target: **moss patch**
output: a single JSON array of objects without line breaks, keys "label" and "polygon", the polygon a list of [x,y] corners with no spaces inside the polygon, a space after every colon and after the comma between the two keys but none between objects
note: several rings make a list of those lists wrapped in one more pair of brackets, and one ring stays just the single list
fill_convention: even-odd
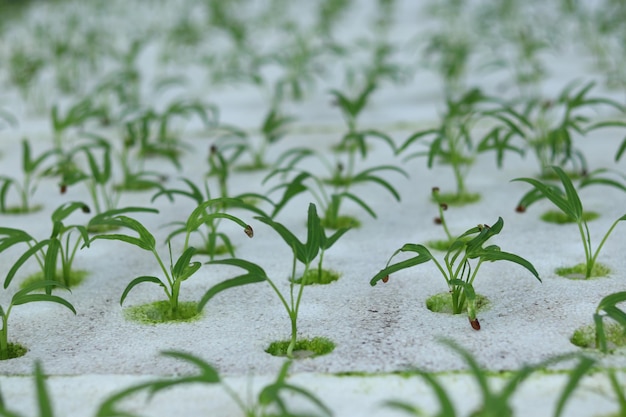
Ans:
[{"label": "moss patch", "polygon": [[312,285],[316,284],[323,285],[329,284],[339,279],[340,275],[338,272],[330,270],[322,269],[320,276],[318,269],[317,268],[313,269],[309,269],[305,275],[305,276],[296,279],[293,281],[297,284],[301,284],[303,278],[306,277],[305,281],[305,285]]},{"label": "moss patch", "polygon": [[361,226],[360,221],[354,217],[350,216],[338,216],[333,220],[329,220],[326,218],[321,218],[321,225],[326,228],[335,230],[343,228],[357,228]]},{"label": "moss patch", "polygon": [[[221,255],[229,253],[229,252],[228,248],[224,245],[216,245],[216,246],[213,251],[213,255]],[[196,254],[207,255],[212,255],[207,247],[201,247],[196,249]]]},{"label": "moss patch", "polygon": [[[439,313],[453,314],[452,299],[450,292],[442,292],[428,297],[426,301],[426,307],[431,311]],[[487,297],[476,293],[476,308],[477,312],[486,310],[490,303]],[[462,308],[462,312],[467,312],[467,303],[466,301]]]},{"label": "moss patch", "polygon": [[461,206],[475,203],[479,201],[481,197],[479,193],[469,193],[465,192],[460,194],[454,193],[440,193],[435,201],[433,198],[432,201],[439,204],[440,202],[445,203],[452,206]]},{"label": "moss patch", "polygon": [[[22,345],[17,343],[13,343],[9,342],[7,348],[8,354],[8,358],[7,356],[6,360],[20,357],[25,355],[27,353],[28,349]],[[0,360],[4,360],[6,359],[0,359]]]},{"label": "moss patch", "polygon": [[[595,325],[586,325],[588,326],[583,326],[575,330],[570,340],[571,343],[578,347],[585,348],[596,349]],[[606,322],[604,326],[608,349],[611,350],[617,348],[626,346],[626,335],[622,326],[615,322]]]},{"label": "moss patch", "polygon": [[[540,216],[541,220],[549,223],[560,224],[568,224],[575,223],[575,221],[562,212],[555,210],[549,210]],[[583,217],[582,215],[584,221],[591,221],[597,219],[599,216],[599,214],[595,212],[583,212]]]},{"label": "moss patch", "polygon": [[[315,337],[311,339],[301,339],[296,341],[295,347],[293,352],[294,358],[298,359],[314,357],[327,354],[333,351],[336,345],[329,339],[322,337]],[[286,356],[290,340],[284,341],[276,341],[271,343],[265,351],[265,352],[275,356]]]},{"label": "moss patch", "polygon": [[[81,284],[88,275],[88,271],[84,270],[71,270],[69,277],[69,285],[64,282],[62,276],[62,270],[57,270],[56,280],[66,285],[70,288],[73,288]],[[23,282],[20,284],[20,288],[25,288],[25,287],[34,283],[39,282],[44,280],[44,273],[40,271],[25,278]]]},{"label": "moss patch", "polygon": [[556,268],[555,273],[566,278],[573,279],[589,279],[599,277],[603,277],[609,275],[611,271],[608,267],[602,264],[596,262],[591,272],[591,276],[588,278],[585,277],[586,273],[586,266],[584,263],[578,264],[572,267],[568,267]]},{"label": "moss patch", "polygon": [[31,205],[28,209],[24,209],[23,207],[16,206],[6,207],[4,213],[7,214],[15,214],[19,215],[24,214],[29,214],[38,212],[42,210],[43,206],[39,204],[36,205],[32,206]]},{"label": "moss patch", "polygon": [[201,313],[198,311],[196,302],[179,302],[178,310],[175,314],[171,311],[169,301],[162,300],[152,303],[129,307],[124,309],[124,317],[128,320],[146,324],[155,324],[167,322],[191,322],[196,320],[201,317]]}]

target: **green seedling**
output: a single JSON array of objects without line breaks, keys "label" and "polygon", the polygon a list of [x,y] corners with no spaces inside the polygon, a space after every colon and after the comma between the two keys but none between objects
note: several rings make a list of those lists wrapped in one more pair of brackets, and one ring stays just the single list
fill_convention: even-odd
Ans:
[{"label": "green seedling", "polygon": [[447,211],[448,207],[447,203],[441,201],[439,187],[432,187],[432,200],[438,205],[438,210],[439,216],[434,218],[434,223],[442,226],[447,239],[440,240],[436,240],[428,242],[428,246],[429,246],[433,249],[447,251],[454,242],[456,240],[450,232],[445,219],[444,212]]},{"label": "green seedling", "polygon": [[[189,245],[190,234],[212,219],[221,218],[228,219],[242,227],[247,236],[252,237],[253,233],[252,228],[240,219],[227,213],[217,212],[206,212],[211,205],[223,205],[224,201],[217,199],[204,202],[193,210],[184,226],[183,230],[173,232],[167,240],[169,252],[170,264],[168,269],[157,250],[155,237],[138,221],[119,213],[128,211],[128,209],[114,210],[97,215],[89,222],[89,226],[98,226],[102,225],[129,229],[137,233],[137,237],[124,234],[100,234],[91,238],[90,242],[100,239],[121,241],[138,247],[152,253],[165,279],[154,276],[141,276],[134,279],[129,283],[123,292],[120,301],[121,306],[127,296],[134,287],[142,283],[152,283],[161,286],[169,302],[165,320],[182,320],[190,317],[182,317],[179,307],[179,297],[181,284],[198,271],[201,266],[200,262],[192,262],[192,258],[197,250]],[[174,235],[185,232],[185,240],[181,253],[174,263],[170,239]],[[140,209],[145,212],[159,213],[153,209]]]},{"label": "green seedling", "polygon": [[[444,258],[444,266],[439,262],[424,245],[416,244],[406,244],[392,254],[385,267],[370,280],[370,285],[375,286],[381,279],[386,283],[392,273],[433,260],[446,282],[452,299],[453,314],[460,314],[466,304],[470,323],[475,330],[480,330],[480,324],[476,316],[476,296],[473,285],[474,281],[483,262],[506,261],[512,262],[525,268],[529,271],[541,282],[538,273],[532,264],[520,256],[500,250],[499,246],[493,245],[483,247],[487,240],[501,232],[503,225],[503,221],[500,217],[492,226],[484,225],[479,225],[468,230],[457,238],[449,248]],[[414,257],[390,265],[391,260],[397,255],[404,252],[417,253]],[[470,260],[479,259],[473,269]]]},{"label": "green seedling", "polygon": [[274,218],[292,198],[306,190],[313,196],[324,212],[322,223],[324,227],[331,229],[338,229],[346,227],[357,227],[360,223],[353,217],[341,215],[340,209],[343,202],[347,200],[354,202],[374,218],[378,217],[373,209],[362,199],[351,190],[353,186],[358,185],[372,183],[382,186],[399,202],[400,196],[397,190],[385,179],[377,174],[385,171],[397,172],[408,178],[405,171],[395,166],[385,165],[371,167],[359,172],[355,173],[352,166],[348,167],[349,173],[345,173],[342,164],[337,164],[334,168],[322,158],[318,156],[332,174],[328,179],[322,179],[318,176],[308,171],[298,169],[294,165],[305,157],[317,154],[305,152],[299,152],[285,167],[277,168],[265,177],[264,182],[278,175],[284,176],[294,171],[297,175],[293,178],[272,188],[269,193],[279,190],[284,189],[282,197],[275,205],[270,217]]},{"label": "green seedling", "polygon": [[[0,228],[0,236],[4,236],[1,240],[0,251],[19,243],[26,243],[29,247],[11,267],[4,281],[4,285],[6,289],[20,268],[33,256],[39,265],[41,274],[34,275],[32,279],[36,281],[56,281],[67,287],[78,284],[86,273],[73,269],[73,263],[78,249],[82,246],[89,246],[89,239],[86,228],[81,225],[64,225],[64,220],[79,209],[84,213],[90,213],[89,207],[81,202],[70,202],[60,205],[52,214],[52,231],[49,238],[40,240],[21,230],[8,228]],[[46,287],[46,293],[50,294],[53,287]],[[79,233],[72,241],[74,231]],[[61,265],[60,272],[57,270],[59,261]]]},{"label": "green seedling", "polygon": [[323,402],[306,389],[287,382],[287,374],[292,361],[286,361],[281,368],[275,381],[262,388],[255,402],[250,396],[244,401],[219,375],[215,368],[200,358],[187,353],[174,351],[167,351],[162,353],[164,356],[180,360],[196,367],[199,373],[188,376],[150,381],[127,388],[106,398],[97,411],[96,417],[139,417],[138,415],[129,413],[120,409],[120,403],[132,396],[142,392],[148,393],[149,398],[167,389],[199,383],[211,386],[217,384],[221,385],[225,392],[237,405],[245,417],[269,417],[273,416],[294,417],[306,417],[303,415],[294,413],[290,408],[284,395],[289,393],[289,398],[296,396],[305,400],[315,407],[324,416],[329,416],[333,414]]},{"label": "green seedling", "polygon": [[[490,103],[498,103],[495,99],[486,96],[478,89],[472,89],[456,100],[452,99],[447,99],[447,109],[439,126],[435,128],[421,130],[409,136],[403,144],[397,149],[398,154],[405,152],[414,143],[426,138],[432,138],[427,151],[417,151],[406,156],[405,161],[417,157],[426,156],[428,168],[432,168],[436,161],[450,166],[453,172],[456,185],[456,193],[441,196],[449,205],[459,205],[475,202],[480,198],[480,194],[470,193],[466,187],[466,177],[477,155],[489,151],[495,151],[498,166],[502,165],[504,155],[507,151],[511,152],[522,153],[521,149],[513,147],[509,143],[512,133],[513,124],[508,124],[498,116],[498,110],[483,108]],[[495,125],[482,136],[478,144],[475,143],[476,123],[495,120]]]},{"label": "green seedling", "polygon": [[[6,311],[0,305],[0,318],[2,321],[2,329],[0,329],[0,360],[4,360],[23,355],[26,350],[20,345],[8,342],[8,321],[13,307],[29,303],[43,301],[53,302],[65,306],[75,314],[77,314],[72,304],[63,298],[52,294],[42,294],[38,291],[44,289],[47,291],[53,287],[69,289],[56,281],[40,281],[29,285],[16,292],[13,296]],[[2,409],[1,400],[0,402],[0,412]],[[8,285],[5,280],[5,290]]]},{"label": "green seedling", "polygon": [[253,138],[245,132],[232,126],[222,125],[216,128],[213,133],[218,137],[217,144],[217,149],[224,151],[227,149],[232,149],[232,155],[228,158],[228,162],[232,163],[244,155],[249,155],[249,162],[239,166],[239,170],[251,171],[262,170],[274,164],[267,162],[267,149],[281,140],[287,133],[290,126],[295,119],[293,117],[282,114],[277,108],[270,108],[264,119],[260,128],[260,142],[257,146],[253,141]]},{"label": "green seedling", "polygon": [[31,49],[21,46],[15,46],[12,50],[8,61],[9,79],[19,89],[20,93],[24,99],[28,99],[33,85],[41,72],[45,66],[45,59],[40,56]]},{"label": "green seedling", "polygon": [[595,336],[596,349],[599,349],[603,353],[609,352],[605,330],[604,319],[609,318],[620,325],[622,327],[624,336],[626,336],[626,312],[618,307],[618,304],[626,301],[626,292],[617,292],[604,297],[600,302],[593,317],[595,326]]},{"label": "green seedling", "polygon": [[461,90],[464,84],[464,78],[466,77],[468,64],[473,51],[473,44],[467,31],[458,31],[458,25],[448,27],[457,27],[457,31],[449,31],[430,34],[424,54],[425,61],[439,73],[444,82],[445,91],[447,96],[451,96],[453,93]]},{"label": "green seedling", "polygon": [[626,386],[624,383],[619,381],[614,369],[609,369],[605,372],[607,372],[611,387],[614,394],[616,398],[619,408],[617,412],[609,415],[609,417],[620,417],[626,415],[626,391],[624,387]]},{"label": "green seedling", "polygon": [[[42,166],[53,156],[58,152],[52,149],[44,152],[37,157],[33,157],[30,142],[26,139],[22,139],[22,165],[23,177],[21,182],[17,179],[6,176],[0,176],[0,213],[27,213],[40,210],[41,206],[31,204],[30,197],[36,192],[39,177],[47,170]],[[14,207],[10,206],[7,201],[9,193],[12,188],[18,193],[20,201],[19,205]]]},{"label": "green seedling", "polygon": [[[618,222],[626,220],[626,214],[616,220],[605,234],[594,253],[591,243],[591,238],[587,222],[584,217],[584,212],[582,204],[577,191],[568,175],[559,166],[552,166],[553,170],[560,180],[564,190],[555,185],[549,184],[533,178],[517,178],[512,181],[522,181],[531,184],[537,192],[549,199],[552,203],[578,226],[585,254],[585,263],[580,265],[586,279],[596,275],[596,271],[599,266],[597,260],[599,254],[608,237],[616,226]],[[521,201],[517,211],[522,211],[534,202],[539,199],[535,197]]]},{"label": "green seedling", "polygon": [[97,107],[88,97],[72,105],[63,116],[57,105],[52,106],[50,115],[53,129],[53,139],[54,147],[58,152],[62,153],[67,131],[71,128],[82,128],[89,121],[93,119],[100,121],[105,115],[102,108]]},{"label": "green seedling", "polygon": [[[37,359],[34,366],[34,378],[36,390],[36,398],[38,410],[38,417],[54,417],[51,399],[45,381],[46,377],[43,372],[41,362]],[[4,417],[23,417],[23,415],[10,410],[5,403],[5,402],[0,391],[0,415]]]},{"label": "green seedling", "polygon": [[[513,396],[525,380],[534,372],[554,363],[572,358],[572,355],[563,355],[552,358],[535,365],[524,365],[519,369],[508,374],[502,384],[498,384],[501,388],[496,392],[490,385],[489,371],[483,368],[472,354],[451,340],[444,339],[441,342],[463,358],[476,382],[481,396],[479,407],[468,415],[475,417],[513,417],[515,413],[510,403]],[[454,400],[446,390],[445,386],[432,374],[418,369],[417,374],[432,388],[439,404],[439,411],[434,415],[438,417],[456,417],[462,415],[456,411]],[[554,417],[560,417],[567,401],[583,376],[588,373],[595,361],[585,357],[580,357],[576,366],[568,375],[568,382],[559,397]],[[384,406],[398,410],[417,417],[426,415],[420,408],[404,401],[396,400],[385,401]]]},{"label": "green seedling", "polygon": [[[219,231],[220,222],[224,219],[234,220],[222,213],[229,208],[242,208],[260,215],[266,215],[263,211],[245,202],[239,198],[220,197],[216,199],[211,199],[211,194],[205,182],[204,193],[190,180],[183,177],[182,181],[188,186],[189,190],[179,189],[162,189],[153,196],[152,202],[161,196],[167,196],[172,202],[177,194],[195,201],[198,207],[202,207],[204,211],[196,209],[187,222],[174,222],[169,225],[180,226],[168,236],[167,241],[180,234],[186,233],[188,239],[191,232],[197,231],[200,227],[204,226],[206,232],[200,233],[204,245],[195,253],[209,255],[211,261],[218,255],[228,253],[231,257],[235,257],[234,246],[227,234]],[[248,236],[253,237],[251,228]],[[199,225],[193,222],[202,221]],[[195,228],[190,231],[190,227]]]},{"label": "green seedling", "polygon": [[586,159],[582,151],[574,147],[574,138],[576,134],[585,135],[594,130],[612,126],[624,126],[623,122],[607,121],[592,124],[590,118],[584,113],[602,106],[624,112],[624,107],[615,101],[605,97],[587,97],[589,93],[596,83],[590,82],[576,90],[577,83],[568,84],[555,100],[530,100],[520,112],[505,106],[505,111],[498,114],[500,119],[514,128],[515,136],[521,138],[525,143],[525,148],[530,150],[535,156],[539,164],[540,176],[548,179],[552,173],[550,167],[554,165],[571,167],[573,171],[583,175],[588,171]]},{"label": "green seedling", "polygon": [[[63,174],[60,185],[61,193],[65,193],[66,188],[82,181],[86,186],[92,202],[96,214],[117,208],[120,196],[119,190],[114,187],[112,180],[112,168],[111,145],[105,140],[98,137],[92,137],[92,143],[86,145],[82,145],[72,150],[69,156],[72,160],[72,165],[77,168]],[[79,164],[73,159],[78,155],[83,155],[86,159],[89,172],[86,172],[79,168]],[[102,163],[99,165],[96,159],[95,150],[101,151]]]},{"label": "green seedling", "polygon": [[[359,129],[357,123],[358,118],[366,106],[370,96],[376,90],[376,84],[372,82],[368,82],[355,98],[349,99],[348,95],[337,90],[330,90],[333,97],[333,104],[340,108],[348,129],[335,149],[339,151],[348,151],[352,162],[358,150],[364,160],[367,156],[368,152],[368,145],[365,139],[372,138],[380,139],[389,146],[392,151],[396,150],[395,144],[392,138],[380,131],[371,129],[365,130]],[[353,166],[353,162],[348,164]]]},{"label": "green seedling", "polygon": [[[280,300],[288,314],[291,324],[291,336],[289,345],[287,349],[287,357],[292,359],[297,340],[297,323],[299,310],[309,269],[319,253],[323,243],[328,247],[328,243],[336,241],[344,232],[340,231],[326,240],[315,205],[311,203],[308,208],[307,225],[307,242],[302,242],[282,224],[275,222],[267,217],[255,217],[260,221],[272,227],[292,250],[294,255],[288,295],[283,294],[273,280],[269,278],[263,269],[257,265],[240,259],[229,259],[212,261],[208,264],[219,264],[236,266],[245,269],[247,273],[220,283],[209,290],[202,298],[199,304],[200,311],[210,299],[218,293],[228,288],[253,283],[267,281]],[[297,266],[298,261],[304,265],[304,270],[298,283],[296,282]]]}]

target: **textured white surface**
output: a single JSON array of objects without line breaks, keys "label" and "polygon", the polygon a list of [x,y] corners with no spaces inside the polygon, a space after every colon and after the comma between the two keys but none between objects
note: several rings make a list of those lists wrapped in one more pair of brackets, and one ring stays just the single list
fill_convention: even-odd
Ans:
[{"label": "textured white surface", "polygon": [[[361,218],[362,228],[348,232],[325,256],[325,266],[342,272],[341,280],[328,286],[306,287],[299,320],[300,336],[326,336],[338,345],[331,355],[298,361],[292,365],[290,381],[319,395],[337,416],[396,416],[379,405],[385,400],[402,398],[434,411],[434,398],[419,377],[404,378],[387,373],[417,368],[444,373],[443,379],[464,413],[477,405],[476,386],[467,375],[449,372],[466,368],[460,357],[436,342],[439,337],[450,337],[473,353],[482,366],[494,371],[511,370],[577,349],[568,340],[575,328],[590,323],[598,300],[613,292],[624,290],[626,225],[619,224],[598,258],[613,271],[609,277],[578,282],[555,276],[554,269],[583,261],[583,250],[576,227],[545,224],[538,217],[550,204],[538,203],[522,216],[513,209],[528,185],[509,180],[536,174],[536,161],[507,154],[504,169],[497,169],[492,155],[481,155],[468,176],[467,188],[483,195],[479,204],[449,209],[446,214],[452,233],[459,233],[479,223],[493,224],[501,215],[505,227],[494,243],[533,262],[544,283],[539,283],[523,268],[507,263],[484,264],[475,283],[476,291],[491,299],[491,308],[479,314],[482,330],[472,331],[465,315],[449,316],[428,312],[424,303],[427,296],[447,290],[432,262],[393,275],[388,283],[371,287],[368,280],[384,265],[391,253],[405,243],[420,243],[443,237],[443,231],[431,222],[437,210],[429,200],[431,187],[438,186],[444,191],[453,189],[451,170],[439,165],[428,171],[423,158],[402,165],[410,175],[410,180],[391,174],[387,177],[398,189],[403,199],[399,203],[378,186],[355,189],[379,215],[374,220],[354,206],[346,205],[346,211]],[[158,355],[163,350],[185,350],[211,363],[244,398],[250,373],[256,390],[271,380],[284,362],[263,352],[269,342],[289,337],[289,319],[272,290],[264,283],[226,291],[209,302],[199,322],[150,326],[125,321],[118,301],[123,290],[133,277],[159,273],[151,254],[120,242],[98,241],[78,254],[74,266],[90,271],[89,277],[67,297],[79,311],[76,317],[58,305],[42,303],[16,307],[9,322],[10,339],[29,347],[25,357],[0,362],[0,384],[6,403],[33,416],[32,371],[34,361],[41,358],[59,415],[77,417],[92,415],[97,404],[109,393],[152,377],[186,373],[192,368]],[[363,125],[390,132],[398,144],[412,132],[389,127],[399,121],[425,125],[435,122],[441,105],[436,77],[423,71],[406,87],[385,86],[375,94],[362,119]],[[291,134],[270,151],[270,159],[288,147],[305,145],[323,150],[336,143],[343,128],[338,110],[330,106],[327,90],[341,82],[330,77],[306,102],[287,109],[298,118],[298,127],[329,128],[332,133]],[[221,389],[194,386],[157,396],[149,405],[141,399],[129,406],[148,415],[238,415],[235,407]],[[232,233],[238,256],[257,263],[286,290],[292,253],[274,231],[242,212],[256,231],[252,241],[238,230]],[[2,216],[0,225],[22,228],[41,239],[50,233],[49,214],[64,201],[89,199],[82,186],[72,187],[66,195],[59,195],[55,180],[45,179],[33,199],[46,207],[40,213],[24,216]],[[562,375],[538,374],[525,383],[513,402],[519,416],[548,416],[564,383]],[[257,126],[264,110],[264,97],[245,91],[218,91],[209,98],[220,106],[223,121],[248,128]],[[591,187],[580,192],[584,207],[602,215],[589,224],[595,246],[615,219],[624,214],[626,195],[607,188]],[[1,131],[2,146],[1,173],[19,172],[19,135],[28,134],[38,150],[50,144],[49,127],[39,119],[20,123],[19,134],[12,130]],[[197,152],[185,154],[181,173],[155,160],[151,166],[169,175],[171,185],[180,174],[199,182],[207,169],[205,160],[209,142],[202,131],[190,129],[188,142]],[[614,166],[613,157],[623,134],[608,130],[577,141],[593,168]],[[158,199],[154,206],[160,210],[160,215],[141,215],[141,219],[161,243],[170,230],[161,226],[173,220],[184,220],[193,208],[191,201]],[[566,415],[583,416],[612,409],[599,376],[586,380]],[[211,285],[234,276],[234,269],[206,265],[182,286],[182,300],[198,300]],[[585,73],[586,68],[573,56],[549,62],[555,70],[545,89],[558,91],[566,82]],[[276,219],[304,237],[304,223],[309,196],[299,196]],[[161,288],[146,284],[133,290],[124,305],[136,305],[164,298]],[[231,193],[267,190],[258,186],[264,174],[239,174],[232,176]],[[376,141],[364,166],[403,163]],[[120,206],[149,205],[152,193],[123,194]],[[5,275],[21,248],[0,254],[0,277]],[[602,366],[626,368],[624,352],[600,358]],[[0,292],[0,301],[4,306],[18,286]],[[37,270],[36,264],[27,264],[17,279]],[[377,373],[373,376],[336,376],[340,372]],[[153,71],[148,52],[141,64]],[[87,220],[78,212],[71,221],[80,222]]]}]

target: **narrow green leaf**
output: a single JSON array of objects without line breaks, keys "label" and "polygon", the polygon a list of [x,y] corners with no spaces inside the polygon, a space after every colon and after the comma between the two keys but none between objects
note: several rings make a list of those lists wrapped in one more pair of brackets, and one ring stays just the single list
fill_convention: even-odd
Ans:
[{"label": "narrow green leaf", "polygon": [[287,245],[295,250],[295,255],[298,260],[303,263],[307,263],[306,262],[307,255],[306,254],[305,245],[299,241],[297,237],[282,224],[274,221],[270,218],[257,216],[254,218],[268,225],[274,229],[283,239]]},{"label": "narrow green leaf", "polygon": [[123,292],[120,301],[120,305],[122,305],[125,299],[131,290],[137,285],[145,282],[149,282],[154,283],[166,289],[166,285],[159,278],[152,276],[141,276],[132,280],[127,286]]},{"label": "narrow green leaf", "polygon": [[232,258],[234,259],[226,259],[207,262],[207,264],[219,264],[236,266],[245,269],[247,273],[224,281],[210,288],[201,299],[198,305],[198,311],[202,311],[207,302],[216,295],[225,290],[230,288],[261,282],[267,280],[267,276],[264,270],[254,263],[240,259]]},{"label": "narrow green leaf", "polygon": [[[395,272],[417,265],[430,261],[433,257],[429,250],[425,246],[418,244],[406,244],[393,253],[388,262],[386,267],[377,273],[370,281],[370,285],[372,286],[376,285],[379,281]],[[399,252],[413,252],[417,253],[417,256],[411,258],[391,265],[388,264]]]},{"label": "narrow green leaf", "polygon": [[35,367],[34,374],[36,389],[37,397],[37,403],[39,407],[39,417],[54,417],[50,399],[45,382],[45,376],[43,372],[41,363],[38,359],[35,363]]},{"label": "narrow green leaf", "polygon": [[[76,311],[72,304],[66,300],[58,296],[47,294],[26,294],[19,297],[13,297],[12,302],[14,306],[25,304],[33,302],[53,302],[64,306],[71,310],[76,315]],[[46,280],[41,282],[47,282]]]},{"label": "narrow green leaf", "polygon": [[605,308],[614,306],[622,302],[626,302],[626,291],[622,291],[620,292],[616,292],[604,297],[600,302],[595,312],[599,312],[605,309]]},{"label": "narrow green leaf", "polygon": [[221,382],[218,371],[212,366],[201,359],[191,354],[179,351],[164,351],[160,353],[164,356],[182,360],[195,366],[201,370],[201,374],[203,378],[203,382],[208,383],[217,383]]},{"label": "narrow green leaf", "polygon": [[318,216],[315,204],[310,203],[308,208],[307,223],[307,240],[304,246],[305,265],[311,263],[316,257],[320,249],[323,230],[319,216]]},{"label": "narrow green leaf", "polygon": [[516,178],[511,181],[521,181],[526,182],[532,185],[547,198],[565,214],[569,217],[576,221],[580,220],[576,216],[576,212],[574,208],[570,202],[564,197],[562,192],[556,192],[553,187],[543,183],[540,181],[533,178]]},{"label": "narrow green leaf", "polygon": [[16,273],[19,269],[30,257],[34,255],[43,248],[50,243],[50,240],[44,240],[37,243],[23,253],[13,265],[8,272],[4,282],[4,288],[7,288],[14,277]]}]

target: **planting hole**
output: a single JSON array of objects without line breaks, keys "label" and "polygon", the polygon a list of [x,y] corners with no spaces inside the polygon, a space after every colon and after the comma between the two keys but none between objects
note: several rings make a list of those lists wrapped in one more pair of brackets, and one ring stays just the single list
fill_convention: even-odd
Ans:
[{"label": "planting hole", "polygon": [[[56,274],[56,280],[66,285],[70,288],[74,288],[81,284],[88,275],[88,271],[84,270],[74,270],[70,271],[69,276],[69,282],[64,282],[62,270],[58,270]],[[44,275],[41,271],[28,276],[23,281],[20,285],[20,288],[24,288],[30,285],[44,280]]]},{"label": "planting hole", "polygon": [[[569,279],[578,280],[584,280],[586,275],[586,265],[582,263],[576,265],[572,267],[567,267],[557,268],[554,272],[558,275]],[[602,264],[596,263],[592,269],[590,278],[604,277],[610,274],[611,270],[606,266]]]},{"label": "planting hole", "polygon": [[[575,223],[575,221],[561,211],[554,210],[550,210],[541,215],[540,219],[548,223],[561,224],[568,224]],[[597,219],[599,216],[599,214],[595,212],[583,212],[583,221],[588,222]]]},{"label": "planting hole", "polygon": [[9,342],[7,345],[7,357],[5,358],[0,358],[0,360],[6,360],[16,358],[23,356],[27,353],[28,349],[22,345],[17,343],[13,343]]},{"label": "planting hole", "polygon": [[[303,339],[297,340],[293,351],[293,355],[295,359],[311,358],[327,354],[333,351],[336,345],[329,339],[322,337],[316,337],[311,339]],[[288,340],[272,342],[265,351],[265,352],[275,356],[285,357],[287,355],[287,351],[290,341]]]},{"label": "planting hole", "polygon": [[124,309],[124,317],[128,320],[146,324],[155,324],[167,322],[191,322],[196,320],[202,316],[198,311],[196,302],[179,302],[177,311],[174,315],[168,301],[163,300],[152,303],[129,307]]},{"label": "planting hole", "polygon": [[319,273],[318,269],[309,269],[304,277],[301,277],[294,280],[294,283],[299,284],[301,283],[303,278],[306,277],[304,285],[326,285],[331,283],[339,279],[340,275],[338,272],[330,270],[322,269],[321,274]]},{"label": "planting hole", "polygon": [[[426,301],[426,306],[430,311],[438,313],[453,314],[452,298],[450,292],[442,292],[428,297]],[[490,302],[487,297],[476,293],[476,308],[477,312],[484,311],[488,308]],[[467,302],[463,306],[461,313],[467,312]]]},{"label": "planting hole", "polygon": [[[604,326],[605,333],[608,351],[609,351],[626,346],[626,333],[624,333],[624,328],[616,322],[607,322]],[[570,340],[571,343],[579,347],[589,349],[596,349],[596,338],[595,325],[586,325],[575,330]]]},{"label": "planting hole", "polygon": [[432,200],[436,203],[441,201],[445,201],[449,206],[461,206],[478,202],[481,197],[479,193],[464,193],[460,194],[454,193],[440,193],[437,198]]}]

